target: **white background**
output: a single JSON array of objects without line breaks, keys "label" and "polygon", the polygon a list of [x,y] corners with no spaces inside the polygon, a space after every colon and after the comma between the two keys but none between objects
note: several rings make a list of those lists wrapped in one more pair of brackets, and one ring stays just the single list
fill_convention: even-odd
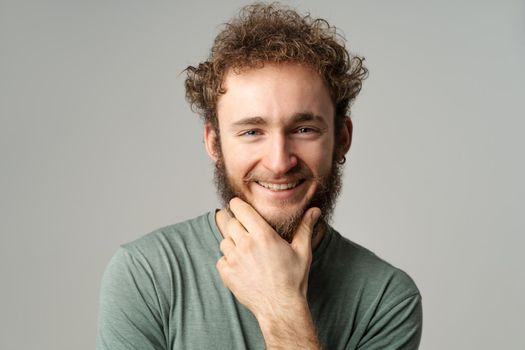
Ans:
[{"label": "white background", "polygon": [[[101,272],[118,246],[159,227],[202,214],[218,205],[211,179],[212,167],[203,149],[201,123],[184,101],[182,69],[204,60],[221,23],[227,21],[244,2],[166,1],[0,1],[0,349],[94,349],[98,298]],[[334,220],[336,229],[409,273],[417,282],[424,299],[424,331],[421,349],[524,349],[525,273],[524,242],[524,161],[525,1],[362,1],[292,1],[287,3],[330,21],[344,32],[351,51],[365,56],[371,74],[353,108],[354,142],[346,166],[344,188]]]}]

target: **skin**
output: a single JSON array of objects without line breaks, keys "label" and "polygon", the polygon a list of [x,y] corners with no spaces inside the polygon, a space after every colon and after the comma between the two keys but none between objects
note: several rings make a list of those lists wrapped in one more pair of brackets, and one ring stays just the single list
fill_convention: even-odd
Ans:
[{"label": "skin", "polygon": [[[206,125],[204,136],[207,152],[214,161],[218,160],[217,146],[220,142],[228,177],[245,199],[234,198],[229,202],[231,214],[223,208],[216,215],[216,221],[224,239],[219,246],[224,256],[217,262],[217,269],[225,285],[257,318],[268,349],[320,349],[306,298],[312,250],[321,238],[312,243],[313,227],[321,214],[319,208],[306,208],[318,185],[318,179],[329,174],[334,156],[334,106],[325,83],[317,73],[302,64],[267,64],[262,68],[247,70],[237,73],[230,71],[223,82],[227,92],[219,98],[217,110],[221,141],[211,125]],[[269,224],[285,220],[299,213],[304,213],[290,243],[281,238]],[[347,117],[339,144],[337,157],[342,157],[350,147],[352,124]],[[288,184],[296,186],[286,190],[265,187],[269,184]]]}]

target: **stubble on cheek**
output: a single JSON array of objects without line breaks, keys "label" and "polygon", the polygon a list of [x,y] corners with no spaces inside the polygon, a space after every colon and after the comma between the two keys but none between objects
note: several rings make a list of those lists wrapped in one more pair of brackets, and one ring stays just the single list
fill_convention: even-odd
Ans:
[{"label": "stubble on cheek", "polygon": [[[321,209],[322,217],[315,229],[325,227],[331,218],[335,201],[341,190],[341,174],[340,167],[337,163],[333,162],[331,172],[322,178],[314,179],[316,182],[316,190],[309,202],[304,206],[289,216],[284,218],[274,218],[266,216],[254,207],[254,208],[282,238],[290,242],[293,238],[294,233],[302,218],[306,210],[312,207],[317,207]],[[246,197],[243,192],[231,179],[227,172],[222,154],[215,163],[214,176],[214,181],[221,201],[224,207],[229,211],[228,204],[232,198],[237,197],[254,206]],[[310,174],[307,170],[303,170],[299,168],[293,176],[301,175],[302,176],[310,176],[310,180],[312,179]],[[243,185],[255,180],[255,177],[252,173],[243,179]],[[288,203],[282,202],[284,208]]]},{"label": "stubble on cheek", "polygon": [[[281,237],[289,242],[293,239],[293,235],[303,216],[306,210],[312,207],[318,207],[321,211],[321,217],[314,229],[314,236],[320,231],[325,229],[331,219],[336,200],[341,191],[342,185],[342,166],[336,162],[335,155],[339,152],[334,152],[334,155],[329,172],[320,178],[314,178],[313,174],[306,166],[299,164],[286,175],[291,179],[297,179],[312,180],[316,182],[316,190],[309,202],[288,217],[284,218],[272,218],[264,215],[254,207],[254,208],[270,225]],[[217,161],[215,162],[214,177],[214,182],[220,199],[224,208],[229,211],[229,203],[232,198],[237,197],[254,206],[243,193],[241,186],[257,180],[271,180],[271,174],[258,174],[251,172],[243,178],[243,184],[237,186],[232,179],[232,176],[228,176],[228,172],[225,163],[219,138],[217,145]],[[288,203],[283,202],[283,208]]]}]

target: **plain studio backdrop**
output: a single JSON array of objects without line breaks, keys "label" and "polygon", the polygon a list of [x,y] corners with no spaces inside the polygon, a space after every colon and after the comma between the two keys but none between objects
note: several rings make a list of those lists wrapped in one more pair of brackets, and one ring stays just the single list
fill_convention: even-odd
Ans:
[{"label": "plain studio backdrop", "polygon": [[[247,3],[243,1],[5,1],[0,1],[0,213],[0,349],[94,349],[100,278],[108,261],[118,246],[157,228],[202,214],[218,206],[212,179],[212,164],[204,151],[201,122],[184,101],[184,67],[204,60],[219,27]],[[524,1],[345,1],[290,1],[284,3],[327,19],[343,31],[351,51],[364,56],[371,74],[353,108],[354,140],[345,169],[344,187],[333,223],[344,235],[409,273],[420,287],[424,303],[424,329],[421,349],[525,349],[524,199],[525,5]]]}]

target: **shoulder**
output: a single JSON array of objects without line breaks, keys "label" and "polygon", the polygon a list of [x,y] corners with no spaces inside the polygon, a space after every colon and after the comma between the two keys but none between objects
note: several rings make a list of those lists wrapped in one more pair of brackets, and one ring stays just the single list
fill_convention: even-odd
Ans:
[{"label": "shoulder", "polygon": [[317,280],[318,288],[322,291],[330,290],[329,300],[337,309],[347,310],[346,314],[354,326],[353,331],[355,335],[351,341],[363,347],[374,349],[390,348],[394,344],[406,344],[395,348],[416,349],[421,336],[422,322],[422,302],[420,292],[413,279],[404,271],[381,258],[368,249],[342,236],[337,231],[332,230],[331,238],[318,262]]},{"label": "shoulder", "polygon": [[368,249],[342,236],[337,231],[332,230],[330,239],[318,260],[315,267],[317,279],[322,280],[324,285],[329,285],[345,295],[356,295],[355,301],[363,305],[374,305],[382,310],[387,310],[409,299],[415,299],[420,300],[420,292],[414,280],[404,271],[381,258]]},{"label": "shoulder", "polygon": [[357,277],[368,284],[372,284],[381,289],[385,288],[393,291],[404,292],[400,294],[411,295],[418,294],[419,291],[414,281],[406,272],[383,259],[370,250],[342,236],[341,234],[334,230],[332,246],[333,252],[337,257],[339,268],[350,268],[356,275],[353,277]]},{"label": "shoulder", "polygon": [[210,221],[213,220],[213,211],[198,217],[178,223],[157,229],[131,242],[121,245],[109,262],[104,273],[102,284],[103,289],[108,291],[125,290],[136,287],[145,288],[149,286],[156,290],[168,290],[171,283],[182,275],[191,274],[196,265],[213,264],[214,257],[220,253],[215,231]]},{"label": "shoulder", "polygon": [[164,348],[165,334],[170,318],[170,313],[181,290],[181,281],[193,272],[193,262],[206,255],[205,249],[213,249],[215,237],[209,219],[212,212],[193,219],[160,228],[120,247],[113,256],[106,268],[102,279],[100,292],[98,342],[100,348],[127,348],[126,345],[134,344],[143,349]]},{"label": "shoulder", "polygon": [[150,257],[158,255],[163,255],[167,253],[174,253],[178,251],[185,251],[191,248],[195,249],[202,248],[212,245],[217,241],[212,225],[210,223],[210,218],[213,217],[213,211],[194,218],[157,229],[133,241],[121,245],[121,250],[137,258],[144,257]]},{"label": "shoulder", "polygon": [[178,223],[159,228],[133,241],[121,245],[108,264],[107,271],[140,273],[152,277],[175,273],[183,267],[198,259],[215,256],[218,251],[219,242],[210,221],[213,217],[213,211],[200,216]]}]

